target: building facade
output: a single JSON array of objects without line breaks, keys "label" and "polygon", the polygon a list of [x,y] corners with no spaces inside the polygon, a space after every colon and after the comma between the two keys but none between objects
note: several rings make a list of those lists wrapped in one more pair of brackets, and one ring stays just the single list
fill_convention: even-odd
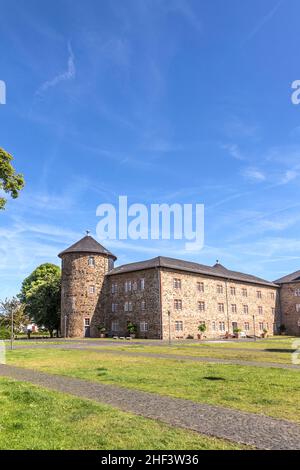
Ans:
[{"label": "building facade", "polygon": [[[104,327],[109,336],[128,336],[128,323],[135,325],[137,336],[142,338],[165,339],[197,338],[199,333],[198,326],[203,323],[206,327],[205,336],[209,338],[216,338],[233,333],[237,328],[249,336],[260,336],[267,330],[269,335],[279,332],[281,325],[285,324],[286,330],[292,334],[299,334],[300,328],[293,328],[300,319],[300,271],[298,280],[294,279],[288,283],[279,280],[275,283],[250,275],[229,270],[217,262],[213,267],[171,258],[159,257],[114,268],[116,257],[90,236],[87,236],[59,254],[62,261],[62,304],[61,329],[62,335],[71,337],[98,336]],[[295,288],[299,291],[298,305],[295,293]]]},{"label": "building facade", "polygon": [[287,333],[291,335],[300,336],[300,271],[297,271],[274,282],[280,286],[279,295],[280,309],[282,313],[282,325],[284,329]]}]

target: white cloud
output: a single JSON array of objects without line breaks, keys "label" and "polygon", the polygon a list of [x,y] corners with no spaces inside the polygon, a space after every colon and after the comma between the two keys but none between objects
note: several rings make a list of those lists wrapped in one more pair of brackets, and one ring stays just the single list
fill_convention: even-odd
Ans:
[{"label": "white cloud", "polygon": [[255,168],[248,167],[250,168],[247,168],[242,171],[242,175],[247,179],[253,182],[262,182],[266,180],[266,176],[265,175],[262,171]]},{"label": "white cloud", "polygon": [[76,69],[74,60],[74,56],[71,45],[72,44],[68,43],[68,51],[69,55],[68,60],[67,69],[66,71],[59,74],[52,79],[46,81],[40,86],[36,92],[36,95],[41,95],[45,92],[50,88],[54,87],[60,83],[61,82],[70,80],[74,78],[76,73]]},{"label": "white cloud", "polygon": [[232,157],[238,160],[244,160],[244,156],[242,154],[238,145],[236,144],[225,144],[221,147],[226,150],[227,150]]},{"label": "white cloud", "polygon": [[298,174],[298,172],[294,170],[287,170],[284,175],[281,181],[282,184],[286,184],[293,180],[297,178]]}]

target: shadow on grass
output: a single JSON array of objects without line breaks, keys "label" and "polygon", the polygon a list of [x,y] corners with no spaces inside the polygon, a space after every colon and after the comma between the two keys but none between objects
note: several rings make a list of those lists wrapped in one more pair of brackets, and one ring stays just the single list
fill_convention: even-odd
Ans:
[{"label": "shadow on grass", "polygon": [[226,381],[226,379],[222,377],[210,376],[207,376],[203,377],[203,379],[213,381]]},{"label": "shadow on grass", "polygon": [[281,353],[290,353],[290,354],[296,351],[295,349],[286,349],[272,348],[268,348],[264,350],[268,352]]}]

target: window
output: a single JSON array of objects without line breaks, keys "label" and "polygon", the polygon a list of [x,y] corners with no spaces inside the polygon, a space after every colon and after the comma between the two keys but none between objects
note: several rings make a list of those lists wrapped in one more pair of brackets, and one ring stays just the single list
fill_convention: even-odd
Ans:
[{"label": "window", "polygon": [[89,256],[88,261],[88,266],[93,266],[94,268],[95,264],[95,258],[93,256]]},{"label": "window", "polygon": [[112,321],[112,331],[116,332],[117,331],[119,330],[119,322],[117,321]]},{"label": "window", "polygon": [[113,269],[114,267],[114,260],[111,258],[109,258],[108,261],[108,269],[109,271]]},{"label": "window", "polygon": [[219,284],[217,286],[217,293],[222,294],[223,292],[223,286]]},{"label": "window", "polygon": [[198,304],[198,310],[203,311],[205,311],[205,302],[203,301],[199,301]]},{"label": "window", "polygon": [[204,282],[197,282],[197,290],[200,292],[204,292]]},{"label": "window", "polygon": [[130,311],[130,313],[133,309],[132,303],[130,300],[128,303],[128,311]]},{"label": "window", "polygon": [[275,308],[271,308],[271,311],[272,315],[275,315]]},{"label": "window", "polygon": [[183,331],[183,322],[181,321],[175,321],[175,331]]},{"label": "window", "polygon": [[233,313],[237,313],[237,308],[236,304],[232,304],[231,307],[232,314]]},{"label": "window", "polygon": [[174,309],[177,310],[182,310],[182,300],[178,299],[174,299]]},{"label": "window", "polygon": [[137,283],[135,280],[132,284],[132,287],[133,291],[137,291]]},{"label": "window", "polygon": [[219,322],[219,331],[224,332],[225,330],[225,322]]},{"label": "window", "polygon": [[85,318],[84,323],[86,327],[90,326],[90,318]]},{"label": "window", "polygon": [[275,298],[275,294],[276,293],[272,292],[270,294],[272,300],[276,299]]},{"label": "window", "polygon": [[95,292],[95,286],[89,286],[89,292],[90,294],[94,294]]},{"label": "window", "polygon": [[142,322],[140,322],[140,331],[143,332],[147,332],[148,330],[148,323],[144,321]]},{"label": "window", "polygon": [[261,300],[262,296],[262,292],[261,291],[257,291],[257,298],[260,298]]},{"label": "window", "polygon": [[117,304],[116,303],[112,303],[112,307],[111,311],[114,313],[115,312],[117,312]]},{"label": "window", "polygon": [[212,331],[216,331],[216,323],[214,320],[211,325],[211,327]]},{"label": "window", "polygon": [[146,303],[147,302],[143,301],[141,303],[141,310],[145,310],[146,308]]},{"label": "window", "polygon": [[243,311],[246,315],[247,314],[249,313],[249,309],[248,305],[243,305]]},{"label": "window", "polygon": [[132,286],[132,285],[131,281],[125,281],[124,287],[125,289],[125,293],[130,292],[131,292]]},{"label": "window", "polygon": [[179,289],[181,288],[181,279],[177,278],[174,278],[173,281],[173,287]]},{"label": "window", "polygon": [[218,308],[219,312],[220,312],[224,313],[224,304],[223,303],[219,303],[218,306]]},{"label": "window", "polygon": [[258,314],[261,314],[259,315],[263,314],[263,308],[264,307],[260,306],[258,308]]},{"label": "window", "polygon": [[300,310],[300,304],[296,304],[296,312],[298,312],[299,314]]},{"label": "window", "polygon": [[245,331],[249,331],[250,329],[250,327],[249,322],[246,322],[245,321],[244,326]]},{"label": "window", "polygon": [[295,289],[295,296],[300,296],[300,288],[296,288],[298,289]]},{"label": "window", "polygon": [[238,327],[238,323],[236,322],[232,322],[232,329],[233,331],[237,329]]},{"label": "window", "polygon": [[264,326],[263,322],[259,322],[259,330],[262,331],[263,331],[264,327]]},{"label": "window", "polygon": [[234,287],[230,287],[230,292],[232,296],[235,296],[236,294],[236,288]]},{"label": "window", "polygon": [[242,288],[242,295],[245,297],[247,297],[247,289],[246,288]]},{"label": "window", "polygon": [[140,289],[143,290],[145,289],[145,279],[143,278],[141,279],[140,280]]},{"label": "window", "polygon": [[118,290],[118,286],[117,283],[113,283],[111,287],[111,291],[114,295],[115,292],[116,294]]}]

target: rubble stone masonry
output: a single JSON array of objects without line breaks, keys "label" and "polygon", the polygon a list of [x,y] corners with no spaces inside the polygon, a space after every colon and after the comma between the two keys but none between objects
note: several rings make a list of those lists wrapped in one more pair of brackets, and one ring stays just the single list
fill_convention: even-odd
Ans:
[{"label": "rubble stone masonry", "polygon": [[287,334],[300,336],[300,281],[282,284],[280,291],[280,303],[282,315],[282,323],[286,328]]}]

